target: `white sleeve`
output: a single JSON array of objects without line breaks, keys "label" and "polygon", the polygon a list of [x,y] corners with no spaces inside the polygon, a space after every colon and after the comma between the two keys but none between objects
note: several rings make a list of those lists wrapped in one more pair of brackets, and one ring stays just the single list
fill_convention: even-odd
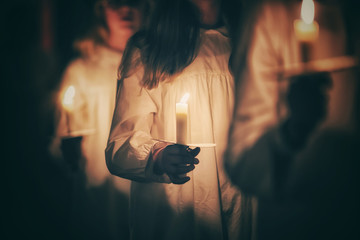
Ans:
[{"label": "white sleeve", "polygon": [[117,95],[116,104],[107,146],[105,152],[106,161],[109,171],[114,175],[135,181],[146,182],[165,182],[170,183],[169,178],[164,174],[160,176],[153,173],[152,153],[154,145],[159,142],[152,138],[151,133],[154,115],[157,113],[157,108],[147,89],[141,87],[140,82],[143,71],[139,71],[128,78],[124,79],[123,83]]}]

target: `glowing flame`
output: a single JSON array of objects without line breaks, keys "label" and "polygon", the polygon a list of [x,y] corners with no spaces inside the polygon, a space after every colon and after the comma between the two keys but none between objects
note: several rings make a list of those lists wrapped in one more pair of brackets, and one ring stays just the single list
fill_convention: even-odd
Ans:
[{"label": "glowing flame", "polygon": [[315,13],[315,6],[313,0],[303,0],[301,10],[301,17],[304,22],[308,24],[311,24],[313,22]]},{"label": "glowing flame", "polygon": [[75,93],[75,87],[71,85],[72,86],[69,86],[65,92],[62,103],[65,108],[70,109],[72,107],[74,99]]},{"label": "glowing flame", "polygon": [[183,97],[181,98],[180,103],[187,103],[188,100],[190,95],[189,93],[185,93]]}]

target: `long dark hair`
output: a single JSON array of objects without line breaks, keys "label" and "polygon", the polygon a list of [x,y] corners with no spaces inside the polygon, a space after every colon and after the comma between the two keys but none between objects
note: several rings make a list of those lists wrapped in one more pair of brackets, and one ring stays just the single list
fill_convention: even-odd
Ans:
[{"label": "long dark hair", "polygon": [[[200,35],[200,26],[199,13],[196,7],[188,0],[155,0],[151,6],[152,8],[146,25],[130,39],[124,52],[122,62],[119,68],[119,80],[121,81],[132,73],[131,70],[136,68],[140,62],[144,67],[144,73],[142,81],[142,85],[149,89],[156,87],[159,83],[168,77],[180,72],[194,60],[197,54]],[[135,56],[137,50],[140,54]]]}]

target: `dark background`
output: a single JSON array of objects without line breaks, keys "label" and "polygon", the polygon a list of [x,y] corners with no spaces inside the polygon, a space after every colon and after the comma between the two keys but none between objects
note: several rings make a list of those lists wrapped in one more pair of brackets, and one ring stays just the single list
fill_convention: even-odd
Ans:
[{"label": "dark background", "polygon": [[[72,46],[74,40],[80,38],[86,34],[93,22],[92,9],[94,0],[15,0],[2,2],[1,13],[1,77],[2,85],[1,89],[2,113],[2,142],[1,175],[4,179],[3,190],[1,195],[3,211],[2,217],[3,223],[0,239],[17,239],[33,237],[37,239],[71,239],[69,222],[71,197],[71,176],[62,166],[53,161],[48,151],[50,142],[54,129],[54,93],[57,89],[62,72],[70,60],[77,56]],[[358,4],[355,0],[349,0],[346,10],[348,12],[349,40],[359,39]],[[359,50],[350,50],[359,56]]]},{"label": "dark background", "polygon": [[71,177],[66,169],[51,159],[48,149],[54,129],[54,93],[57,89],[62,72],[70,60],[77,55],[72,46],[74,40],[83,36],[88,30],[92,23],[92,1],[86,0],[17,0],[1,2],[1,49],[2,55],[1,72],[3,112],[2,116],[3,142],[2,172],[3,182],[2,206],[4,210],[2,214],[3,223],[0,239],[17,239],[33,237],[37,239],[70,239],[69,226],[71,191]]}]

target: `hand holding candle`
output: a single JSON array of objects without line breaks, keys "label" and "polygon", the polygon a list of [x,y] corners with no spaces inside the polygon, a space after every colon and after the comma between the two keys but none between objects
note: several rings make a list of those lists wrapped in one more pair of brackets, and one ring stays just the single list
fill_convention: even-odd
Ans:
[{"label": "hand holding candle", "polygon": [[176,103],[176,135],[177,143],[186,145],[187,143],[188,122],[188,106],[187,102],[189,97],[189,93],[186,93],[182,98],[179,103]]},{"label": "hand holding candle", "polygon": [[303,0],[301,8],[301,19],[295,19],[294,24],[295,35],[297,39],[300,43],[301,55],[302,61],[305,62],[309,61],[311,54],[311,48],[313,43],[317,40],[319,32],[319,27],[316,21],[314,21],[315,10],[315,6],[313,0]]},{"label": "hand holding candle", "polygon": [[200,153],[200,148],[191,149],[187,146],[178,144],[172,144],[165,147],[160,147],[159,151],[155,150],[155,154],[153,155],[154,165],[154,173],[158,175],[167,174],[173,184],[183,184],[189,181],[190,177],[186,175],[188,173],[194,170],[195,165],[199,164],[199,160],[195,157]]},{"label": "hand holding candle", "polygon": [[292,147],[293,150],[299,149],[304,146],[313,130],[326,118],[329,97],[328,92],[331,86],[331,79],[329,73],[320,72],[318,73],[304,74],[292,77],[290,86],[286,96],[289,109],[289,115],[286,121],[282,124],[281,131],[284,138],[288,145]]}]

